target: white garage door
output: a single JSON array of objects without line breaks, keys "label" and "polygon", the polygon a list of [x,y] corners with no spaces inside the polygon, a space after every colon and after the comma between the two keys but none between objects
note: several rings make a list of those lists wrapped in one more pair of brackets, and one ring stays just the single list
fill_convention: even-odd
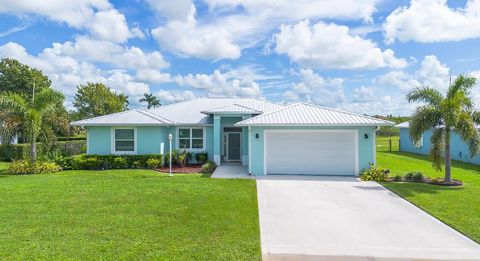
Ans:
[{"label": "white garage door", "polygon": [[354,131],[267,131],[265,133],[265,165],[267,174],[294,174],[317,175],[354,175],[356,168],[356,149],[357,137]]}]

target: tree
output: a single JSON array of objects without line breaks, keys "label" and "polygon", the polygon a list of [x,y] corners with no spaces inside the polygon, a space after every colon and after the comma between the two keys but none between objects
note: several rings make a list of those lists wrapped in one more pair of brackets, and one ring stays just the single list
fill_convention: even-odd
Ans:
[{"label": "tree", "polygon": [[73,105],[77,110],[77,117],[80,119],[90,118],[109,114],[127,110],[128,106],[128,97],[123,94],[118,94],[102,83],[88,83],[85,85],[79,85],[77,88],[77,92],[75,95]]},{"label": "tree", "polygon": [[23,64],[16,60],[8,58],[0,59],[0,92],[13,92],[21,94],[31,99],[32,91],[32,85],[35,81],[35,92],[39,92],[41,90],[45,88],[50,88],[51,82],[48,77],[43,74],[40,70],[32,68],[27,65]]},{"label": "tree", "polygon": [[14,116],[11,118],[16,118],[21,120],[23,124],[23,130],[27,139],[31,146],[30,158],[33,163],[36,159],[36,143],[40,134],[45,133],[51,130],[48,126],[44,124],[48,114],[54,112],[58,107],[59,102],[64,100],[63,94],[50,88],[45,88],[36,93],[32,91],[31,98],[27,98],[23,95],[13,92],[2,92],[0,96],[0,106],[6,109],[3,110]]},{"label": "tree", "polygon": [[468,145],[471,158],[480,153],[480,135],[477,131],[476,124],[480,124],[480,113],[475,110],[470,92],[476,83],[476,79],[468,76],[460,75],[449,87],[446,95],[437,90],[429,87],[419,87],[408,93],[407,97],[409,102],[422,102],[426,104],[417,107],[410,121],[410,136],[414,142],[418,142],[421,138],[423,133],[429,130],[432,130],[430,155],[432,160],[433,166],[437,171],[441,171],[443,160],[445,165],[445,172],[444,183],[452,183],[451,172],[451,153],[450,149],[451,135],[452,131],[458,133],[462,140]]},{"label": "tree", "polygon": [[161,106],[161,104],[157,97],[152,94],[145,93],[143,98],[140,99],[139,102],[147,102],[147,109],[154,108]]}]

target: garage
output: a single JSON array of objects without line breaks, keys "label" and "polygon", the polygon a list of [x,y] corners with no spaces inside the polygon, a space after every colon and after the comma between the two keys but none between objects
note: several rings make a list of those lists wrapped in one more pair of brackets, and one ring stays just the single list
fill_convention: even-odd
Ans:
[{"label": "garage", "polygon": [[328,175],[351,176],[357,174],[358,135],[356,130],[265,130],[264,150],[265,174],[270,175]]}]

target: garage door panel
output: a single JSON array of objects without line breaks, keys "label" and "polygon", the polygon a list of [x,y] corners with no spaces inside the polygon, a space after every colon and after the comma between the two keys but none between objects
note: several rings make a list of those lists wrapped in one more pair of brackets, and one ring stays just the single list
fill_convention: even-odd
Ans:
[{"label": "garage door panel", "polygon": [[355,170],[355,136],[353,132],[325,132],[321,131],[305,132],[267,132],[265,142],[267,174],[283,174],[338,175],[353,175]]}]

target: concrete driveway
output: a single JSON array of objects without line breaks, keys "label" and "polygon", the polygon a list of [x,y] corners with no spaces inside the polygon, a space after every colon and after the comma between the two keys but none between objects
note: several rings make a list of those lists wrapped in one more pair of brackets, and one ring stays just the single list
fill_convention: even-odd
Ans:
[{"label": "concrete driveway", "polygon": [[480,246],[473,241],[404,200],[375,182],[360,182],[353,178],[278,176],[268,176],[257,180],[261,234],[261,246],[264,260],[390,260],[394,259],[403,260],[419,259],[434,260],[480,260]]}]

